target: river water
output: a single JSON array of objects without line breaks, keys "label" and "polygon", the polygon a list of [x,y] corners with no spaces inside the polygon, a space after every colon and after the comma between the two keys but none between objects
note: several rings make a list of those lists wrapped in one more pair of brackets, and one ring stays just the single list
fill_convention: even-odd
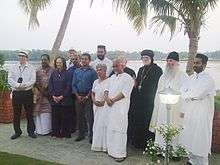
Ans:
[{"label": "river water", "polygon": [[[212,76],[215,81],[216,89],[220,89],[220,61],[209,61],[207,66],[206,71]],[[131,68],[137,73],[139,68],[142,66],[142,62],[139,60],[135,61],[131,60],[133,61],[128,61],[128,62],[127,66]],[[17,63],[16,61],[6,61],[5,66],[6,69],[8,69]],[[155,61],[163,70],[165,67],[166,62],[164,61]],[[186,61],[181,61],[180,64],[180,68],[183,70],[185,70],[186,66]],[[40,63],[38,62],[29,62],[31,63],[35,66],[38,67]]]}]

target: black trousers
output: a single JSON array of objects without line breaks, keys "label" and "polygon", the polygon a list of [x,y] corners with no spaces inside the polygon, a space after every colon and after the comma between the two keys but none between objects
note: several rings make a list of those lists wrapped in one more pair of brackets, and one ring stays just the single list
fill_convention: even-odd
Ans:
[{"label": "black trousers", "polygon": [[25,113],[26,111],[27,125],[27,130],[28,134],[33,134],[35,130],[35,126],[33,118],[33,94],[32,90],[27,90],[29,91],[13,91],[12,99],[12,103],[14,115],[13,122],[14,130],[16,134],[21,134],[22,132],[20,126],[20,120],[22,107],[24,107]]},{"label": "black trousers", "polygon": [[70,120],[71,124],[71,132],[75,132],[77,128],[77,117],[75,105],[75,96],[73,93],[72,98],[72,100],[73,104],[71,108],[71,122]]},{"label": "black trousers", "polygon": [[71,135],[71,107],[69,106],[56,105],[52,105],[52,134],[56,136],[60,136],[61,135],[65,137],[70,137]]},{"label": "black trousers", "polygon": [[76,101],[76,105],[77,119],[79,132],[79,136],[85,136],[85,134],[87,130],[88,127],[89,138],[91,141],[93,134],[93,127],[94,117],[93,113],[92,102],[91,98],[87,99],[83,104],[81,104]]}]

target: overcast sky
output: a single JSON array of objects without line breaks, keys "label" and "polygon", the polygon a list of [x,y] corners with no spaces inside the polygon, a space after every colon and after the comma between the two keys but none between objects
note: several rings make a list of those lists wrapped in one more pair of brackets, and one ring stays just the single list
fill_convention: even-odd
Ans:
[{"label": "overcast sky", "polygon": [[[131,24],[123,13],[124,12],[117,13],[111,4],[112,0],[94,0],[95,2],[91,9],[89,5],[90,0],[75,0],[70,22],[67,29],[65,37],[62,44],[61,49],[64,50],[71,48],[75,48],[77,50],[94,52],[96,49],[97,44],[105,44],[109,50],[139,51],[146,48],[167,52],[175,50],[176,51],[188,51],[188,37],[183,35],[183,32],[176,34],[173,40],[169,41],[169,33],[162,36],[153,32],[153,29],[146,28],[143,33],[138,36]],[[51,0],[51,6],[39,13],[40,27],[35,30],[28,30],[28,18],[19,5],[17,0],[2,0],[0,8],[0,49],[51,49],[61,22],[66,6],[68,0]],[[202,29],[199,45],[199,52],[209,51],[220,50],[220,20],[219,22],[220,14],[220,7],[217,7],[214,12],[210,12],[207,18],[206,27]]]}]

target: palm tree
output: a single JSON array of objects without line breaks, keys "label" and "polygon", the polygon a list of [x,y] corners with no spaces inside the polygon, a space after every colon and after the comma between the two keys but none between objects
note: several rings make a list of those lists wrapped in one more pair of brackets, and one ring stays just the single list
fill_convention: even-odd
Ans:
[{"label": "palm tree", "polygon": [[[37,18],[37,14],[39,10],[43,10],[44,9],[48,6],[50,5],[51,0],[19,0],[20,3],[23,8],[24,8],[26,13],[29,14],[29,28],[35,28],[39,26],[39,22]],[[72,10],[73,6],[75,0],[68,0],[68,1],[64,15],[60,26],[59,30],[52,48],[52,57],[55,58],[58,54],[59,50],[65,34],[67,26],[68,25]]]},{"label": "palm tree", "polygon": [[178,30],[184,29],[184,34],[188,34],[187,35],[189,39],[188,60],[186,71],[190,76],[193,72],[193,66],[194,58],[198,50],[198,45],[200,36],[200,32],[201,28],[205,23],[205,17],[207,13],[210,9],[213,10],[217,5],[217,0],[113,0],[114,3],[116,3],[116,7],[123,9],[126,13],[128,17],[133,23],[135,29],[140,33],[146,26],[146,20],[148,13],[148,9],[152,9],[155,15],[152,19],[152,24],[156,26],[156,30],[160,29],[162,34],[167,26],[171,33],[171,39],[176,31]]}]

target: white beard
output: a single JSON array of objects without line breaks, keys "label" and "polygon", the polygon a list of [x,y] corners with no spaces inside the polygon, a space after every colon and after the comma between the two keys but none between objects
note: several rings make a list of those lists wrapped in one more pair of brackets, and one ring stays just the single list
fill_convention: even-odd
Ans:
[{"label": "white beard", "polygon": [[164,78],[169,81],[173,80],[173,78],[174,80],[176,76],[177,76],[179,72],[179,67],[177,66],[171,69],[171,68],[166,65],[166,67],[164,73]]}]

